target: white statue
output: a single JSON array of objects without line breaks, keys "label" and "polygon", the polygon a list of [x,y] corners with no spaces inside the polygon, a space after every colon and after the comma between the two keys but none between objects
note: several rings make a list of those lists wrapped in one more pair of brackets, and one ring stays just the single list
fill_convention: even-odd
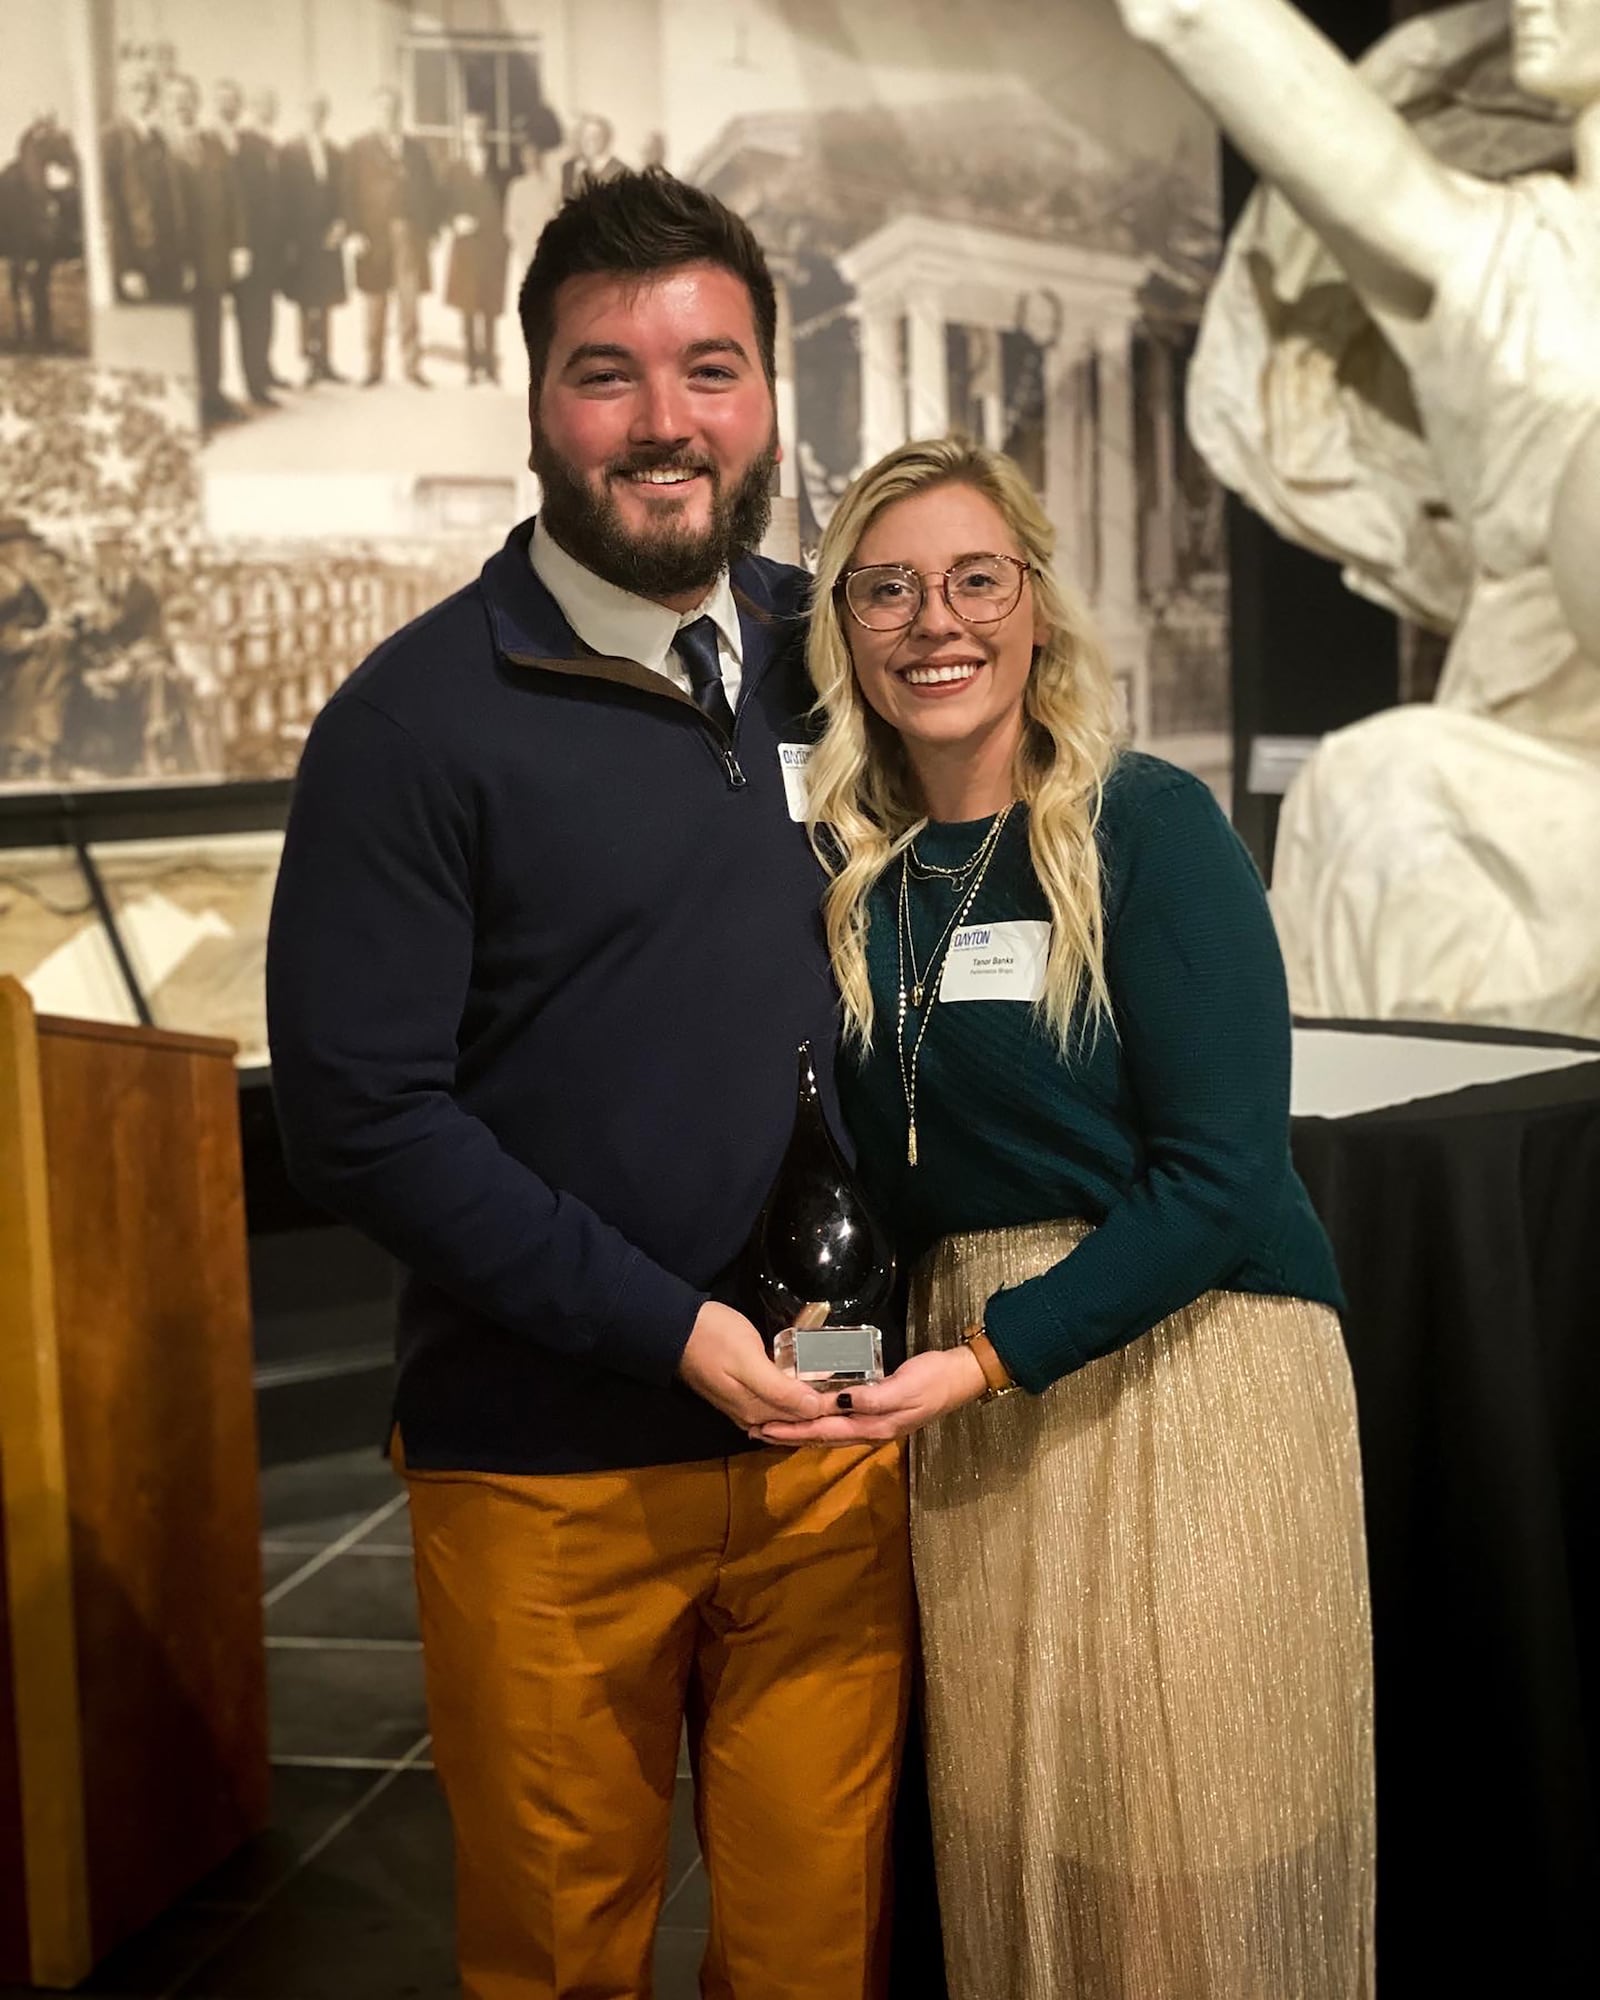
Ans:
[{"label": "white statue", "polygon": [[[1272,895],[1299,1012],[1483,1021],[1600,1035],[1600,0],[1479,0],[1407,23],[1354,68],[1285,0],[1118,0],[1129,29],[1167,58],[1269,185],[1240,221],[1212,299],[1190,383],[1190,427],[1207,461],[1285,534],[1342,560],[1353,586],[1454,633],[1435,704],[1391,710],[1326,738],[1285,799]],[[1499,182],[1438,157],[1391,100],[1415,105],[1507,33],[1515,85],[1572,120],[1533,132],[1533,150],[1573,151],[1573,178],[1533,171]]]},{"label": "white statue", "polygon": [[1558,600],[1587,659],[1600,661],[1600,543],[1600,423],[1591,424],[1569,460],[1558,489],[1550,538],[1550,559]]}]

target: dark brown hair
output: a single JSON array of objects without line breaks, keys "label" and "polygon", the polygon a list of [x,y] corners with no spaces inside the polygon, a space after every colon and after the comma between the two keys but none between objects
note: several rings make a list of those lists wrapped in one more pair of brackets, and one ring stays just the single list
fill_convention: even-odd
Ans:
[{"label": "dark brown hair", "polygon": [[588,182],[564,204],[542,232],[519,292],[519,316],[536,389],[542,383],[554,332],[556,294],[570,278],[599,274],[644,278],[687,263],[707,263],[724,268],[744,284],[750,297],[763,367],[769,384],[775,381],[776,296],[764,254],[748,224],[719,200],[656,166]]}]

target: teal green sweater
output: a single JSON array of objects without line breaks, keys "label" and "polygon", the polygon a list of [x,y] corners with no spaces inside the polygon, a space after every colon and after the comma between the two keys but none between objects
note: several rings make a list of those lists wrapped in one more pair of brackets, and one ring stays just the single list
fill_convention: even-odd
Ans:
[{"label": "teal green sweater", "polygon": [[[1330,1246],[1289,1159],[1290,1030],[1284,976],[1262,885],[1248,854],[1203,784],[1182,770],[1140,753],[1123,754],[1108,778],[1100,824],[1107,972],[1116,1029],[1066,1058],[1029,1002],[991,999],[935,1005],[917,1065],[918,1166],[907,1165],[907,1112],[896,1054],[898,863],[871,899],[868,955],[876,1018],[871,1052],[841,1066],[840,1092],[869,1194],[909,1263],[944,1234],[1076,1216],[1098,1225],[1094,1234],[1047,1273],[992,1297],[984,1324],[1015,1380],[1034,1392],[1141,1334],[1212,1287],[1343,1304]],[[1014,808],[966,923],[1048,920],[1048,907],[1030,863],[1026,808]],[[924,962],[955,906],[949,885],[912,879],[911,910],[919,962]],[[930,825],[915,843],[922,861],[954,866],[973,852],[990,822]],[[907,1013],[906,1061],[917,1021]]]}]

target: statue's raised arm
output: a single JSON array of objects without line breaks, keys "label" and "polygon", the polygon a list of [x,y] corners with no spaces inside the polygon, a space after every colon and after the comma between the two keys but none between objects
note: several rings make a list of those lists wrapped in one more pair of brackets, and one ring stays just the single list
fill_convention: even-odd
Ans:
[{"label": "statue's raised arm", "polygon": [[1402,118],[1376,95],[1330,42],[1287,0],[1116,0],[1128,31],[1162,56],[1263,178],[1278,188],[1332,253],[1372,309],[1404,319],[1421,319],[1430,310],[1435,284],[1475,206],[1472,190],[1431,156]]}]

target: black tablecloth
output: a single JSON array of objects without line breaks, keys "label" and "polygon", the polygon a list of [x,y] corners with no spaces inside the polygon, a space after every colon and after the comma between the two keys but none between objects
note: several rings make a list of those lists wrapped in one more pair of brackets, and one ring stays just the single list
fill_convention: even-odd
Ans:
[{"label": "black tablecloth", "polygon": [[1600,1061],[1352,1117],[1295,1121],[1294,1158],[1334,1242],[1350,1303],[1345,1325],[1360,1411],[1374,1616],[1379,1820],[1378,1975],[1383,2000],[1429,1995],[1559,1996],[1600,1993]]}]

